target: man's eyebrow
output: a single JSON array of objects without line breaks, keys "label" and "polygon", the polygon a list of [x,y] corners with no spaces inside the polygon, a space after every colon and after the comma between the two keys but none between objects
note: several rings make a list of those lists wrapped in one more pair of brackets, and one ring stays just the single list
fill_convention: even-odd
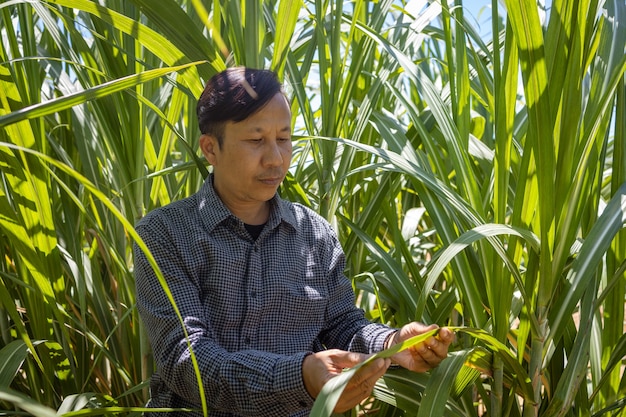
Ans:
[{"label": "man's eyebrow", "polygon": [[[258,133],[262,133],[265,129],[264,129],[260,126],[255,126],[257,127],[253,127],[249,130],[252,132]],[[287,125],[285,126],[278,131],[280,132],[291,132],[291,125]]]}]

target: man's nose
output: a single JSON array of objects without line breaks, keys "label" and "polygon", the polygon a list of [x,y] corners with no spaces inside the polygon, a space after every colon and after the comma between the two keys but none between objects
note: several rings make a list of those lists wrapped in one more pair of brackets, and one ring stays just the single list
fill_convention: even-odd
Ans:
[{"label": "man's nose", "polygon": [[270,166],[281,166],[283,162],[283,157],[280,146],[279,146],[278,142],[274,140],[275,141],[269,141],[266,143],[264,155],[264,164]]}]

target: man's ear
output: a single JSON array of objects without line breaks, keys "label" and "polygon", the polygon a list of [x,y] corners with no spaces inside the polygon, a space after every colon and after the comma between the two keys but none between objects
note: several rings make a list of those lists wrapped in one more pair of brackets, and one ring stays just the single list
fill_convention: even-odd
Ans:
[{"label": "man's ear", "polygon": [[215,165],[217,161],[216,152],[219,148],[219,144],[217,139],[214,135],[204,134],[199,137],[199,143],[200,149],[206,159],[211,165]]}]

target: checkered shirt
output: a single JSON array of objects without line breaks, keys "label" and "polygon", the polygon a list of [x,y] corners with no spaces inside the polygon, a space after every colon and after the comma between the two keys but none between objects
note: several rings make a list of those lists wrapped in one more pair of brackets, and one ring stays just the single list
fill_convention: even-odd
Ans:
[{"label": "checkered shirt", "polygon": [[[314,401],[303,386],[302,363],[307,353],[333,348],[368,353],[379,351],[393,329],[366,321],[362,310],[356,308],[351,284],[344,274],[345,256],[334,231],[323,218],[304,206],[273,197],[267,225],[255,241],[246,230],[243,223],[225,207],[215,192],[210,177],[195,195],[152,211],[135,226],[157,262],[184,322],[184,329],[145,254],[135,245],[134,252],[138,310],[148,334],[157,369],[151,379],[151,396],[149,407],[201,408],[200,394],[190,351],[195,352],[210,417],[240,416],[271,417],[308,415]],[[201,412],[178,414],[182,416],[202,416]]]}]

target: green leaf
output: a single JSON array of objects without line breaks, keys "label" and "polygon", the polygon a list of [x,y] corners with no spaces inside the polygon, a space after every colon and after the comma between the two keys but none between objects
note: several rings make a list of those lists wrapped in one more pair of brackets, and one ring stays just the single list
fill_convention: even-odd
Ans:
[{"label": "green leaf", "polygon": [[505,364],[517,382],[526,401],[534,403],[534,395],[533,388],[531,384],[531,380],[526,371],[520,364],[509,348],[484,330],[459,327],[453,327],[452,330],[464,333],[484,343],[488,348],[501,357]]},{"label": "green leaf", "polygon": [[554,308],[551,312],[550,321],[552,329],[548,339],[558,341],[565,329],[564,322],[571,316],[577,303],[584,291],[588,290],[589,277],[593,276],[598,266],[602,260],[616,234],[623,228],[626,221],[626,182],[618,190],[608,203],[601,215],[594,224],[582,245],[579,253],[572,265],[567,277],[568,282],[571,287],[560,296],[554,303]]},{"label": "green leaf", "polygon": [[5,346],[0,351],[0,358],[2,358],[2,362],[0,362],[0,388],[5,387],[9,387],[15,376],[20,369],[29,352],[28,346],[21,340],[15,340]]},{"label": "green leaf", "polygon": [[197,65],[203,62],[195,62],[173,67],[155,69],[117,79],[80,92],[65,96],[42,103],[26,107],[25,108],[0,117],[0,127],[6,126],[27,119],[33,119],[56,113],[65,110],[92,100],[96,100],[147,82],[173,72],[177,72]]},{"label": "green leaf", "polygon": [[[77,9],[91,14],[113,25],[116,29],[134,37],[140,45],[146,48],[163,61],[166,65],[171,66],[184,65],[190,61],[183,52],[170,42],[167,38],[140,22],[101,5],[96,2],[87,0],[45,0],[49,3],[56,4],[72,9]],[[203,88],[195,70],[183,72],[183,78],[188,87],[196,97],[199,96]],[[219,66],[221,59],[214,63]]]},{"label": "green leaf", "polygon": [[0,400],[10,402],[21,409],[26,411],[31,415],[35,417],[58,417],[56,412],[54,410],[39,403],[33,399],[21,393],[4,386],[0,386]]},{"label": "green leaf", "polygon": [[[500,254],[501,258],[515,279],[518,286],[518,290],[522,293],[523,300],[529,310],[531,310],[530,301],[525,290],[520,273],[515,265],[509,258],[503,247],[498,240],[490,239],[491,237],[501,235],[515,235],[523,238],[537,254],[540,250],[540,243],[535,235],[530,231],[519,228],[504,225],[492,224],[485,224],[476,227],[466,232],[446,248],[438,254],[436,261],[430,266],[427,280],[425,284],[423,293],[428,293],[432,288],[436,279],[442,272],[446,265],[460,252],[476,241],[485,238],[491,243],[496,251]],[[535,317],[530,317],[532,326],[537,332],[538,326],[535,320],[531,320]],[[421,304],[425,303],[425,297],[423,294],[420,298]]]},{"label": "green leaf", "polygon": [[341,216],[343,222],[347,224],[350,230],[358,236],[361,241],[370,251],[372,257],[386,274],[389,279],[393,279],[399,288],[399,296],[403,298],[401,302],[408,311],[414,311],[416,307],[416,296],[417,292],[415,286],[401,268],[401,265],[386,251],[379,245],[375,242],[355,224],[346,218]]},{"label": "green leaf", "polygon": [[623,360],[626,355],[626,332],[619,339],[619,340],[611,354],[605,368],[605,371],[602,376],[598,382],[596,387],[593,392],[590,396],[590,400],[593,400],[597,394],[609,380],[612,370],[621,366]]},{"label": "green leaf", "polygon": [[325,384],[315,401],[310,414],[311,417],[330,417],[340,397],[350,380],[359,369],[377,359],[382,358],[388,358],[399,352],[423,342],[427,340],[438,333],[438,329],[434,329],[424,333],[410,338],[387,349],[373,355],[360,364],[343,372],[342,374],[332,378]]},{"label": "green leaf", "polygon": [[270,69],[271,68],[279,74],[282,74],[287,61],[287,55],[291,50],[291,36],[296,26],[299,14],[303,6],[303,0],[292,0],[288,1],[280,1],[278,8],[278,12],[276,20],[276,26],[274,29],[275,36],[274,43],[274,47]]},{"label": "green leaf", "polygon": [[[449,398],[452,390],[457,380],[456,378],[465,363],[467,352],[456,352],[451,354],[434,369],[431,374],[416,417],[443,416]],[[471,382],[476,377],[477,373],[475,371],[472,378],[466,382]]]}]

